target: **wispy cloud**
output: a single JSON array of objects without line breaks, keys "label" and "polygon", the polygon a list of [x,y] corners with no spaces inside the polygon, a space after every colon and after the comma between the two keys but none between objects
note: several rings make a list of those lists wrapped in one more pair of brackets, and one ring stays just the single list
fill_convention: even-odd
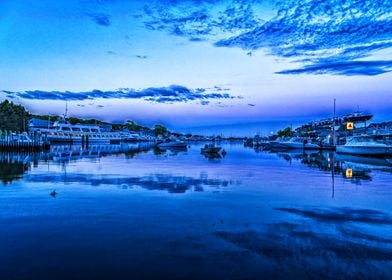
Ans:
[{"label": "wispy cloud", "polygon": [[95,15],[91,15],[91,17],[95,22],[97,24],[101,26],[102,26],[106,27],[111,25],[110,17],[109,15],[101,14],[93,14]]},{"label": "wispy cloud", "polygon": [[[264,49],[271,55],[287,59],[293,62],[301,61],[304,65],[301,69],[279,71],[278,74],[300,74],[304,73],[346,75],[378,75],[391,71],[390,60],[382,60],[372,63],[358,59],[371,56],[374,52],[392,47],[392,23],[391,2],[380,0],[349,0],[345,1],[333,0],[306,0],[272,1],[276,12],[274,16],[263,19],[263,14],[257,11],[257,4],[265,2],[256,0],[250,1],[239,0],[225,1],[167,1],[159,0],[144,10],[148,18],[145,23],[148,28],[167,32],[174,35],[186,37],[193,41],[210,40],[216,47],[236,47],[244,49],[251,56],[255,50]],[[368,71],[363,67],[371,67]]]},{"label": "wispy cloud", "polygon": [[335,62],[325,61],[315,62],[298,69],[284,70],[276,73],[283,74],[300,74],[304,73],[309,74],[331,74],[351,76],[356,75],[367,75],[369,76],[382,74],[388,72],[392,71],[392,60],[385,61],[339,61]]},{"label": "wispy cloud", "polygon": [[98,99],[142,99],[150,102],[163,103],[186,102],[195,102],[204,105],[208,105],[211,100],[232,99],[241,99],[241,96],[235,96],[228,93],[216,92],[206,89],[201,88],[193,89],[178,85],[173,85],[166,87],[152,87],[144,89],[133,89],[125,88],[112,91],[108,91],[94,90],[85,92],[55,91],[39,91],[41,90],[19,92],[3,91],[5,93],[9,96],[32,100],[57,100],[80,101]]},{"label": "wispy cloud", "polygon": [[158,0],[149,5],[145,9],[146,18],[145,25],[148,29],[155,30],[165,31],[172,35],[188,37],[190,41],[197,42],[216,38],[218,36],[233,34],[239,34],[243,32],[251,30],[262,21],[255,16],[252,8],[252,4],[260,1],[249,1],[239,0],[233,1],[215,0],[185,1],[176,1]]}]

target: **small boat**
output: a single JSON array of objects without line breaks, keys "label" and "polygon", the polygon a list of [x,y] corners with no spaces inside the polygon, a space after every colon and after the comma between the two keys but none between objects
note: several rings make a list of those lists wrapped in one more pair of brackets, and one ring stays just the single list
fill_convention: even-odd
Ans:
[{"label": "small boat", "polygon": [[347,138],[347,143],[343,145],[339,145],[335,148],[337,153],[358,155],[377,156],[392,156],[392,135],[358,135]]},{"label": "small boat", "polygon": [[205,153],[214,154],[219,153],[219,152],[222,148],[218,146],[216,146],[213,144],[208,144],[207,146],[207,144],[202,148],[201,149],[201,153]]}]

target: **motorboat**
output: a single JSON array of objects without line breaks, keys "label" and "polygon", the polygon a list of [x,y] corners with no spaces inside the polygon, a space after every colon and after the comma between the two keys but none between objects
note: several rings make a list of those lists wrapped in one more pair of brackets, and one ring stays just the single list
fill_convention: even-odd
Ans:
[{"label": "motorboat", "polygon": [[298,137],[294,137],[287,140],[283,140],[271,142],[272,148],[289,149],[300,149],[315,150],[320,149],[320,146],[316,144],[310,143],[307,139],[303,139]]},{"label": "motorboat", "polygon": [[377,156],[392,156],[392,135],[358,135],[356,136],[348,137],[345,145],[339,145],[335,148],[337,153],[358,155]]},{"label": "motorboat", "polygon": [[213,144],[206,144],[205,146],[201,148],[201,153],[208,153],[212,154],[215,153],[219,153],[222,148],[218,146],[216,146]]}]

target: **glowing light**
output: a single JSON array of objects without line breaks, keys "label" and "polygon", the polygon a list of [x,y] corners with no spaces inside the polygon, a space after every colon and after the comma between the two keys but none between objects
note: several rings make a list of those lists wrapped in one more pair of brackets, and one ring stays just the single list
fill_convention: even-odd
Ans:
[{"label": "glowing light", "polygon": [[346,177],[348,178],[352,178],[353,174],[353,170],[351,168],[347,168],[346,171]]}]

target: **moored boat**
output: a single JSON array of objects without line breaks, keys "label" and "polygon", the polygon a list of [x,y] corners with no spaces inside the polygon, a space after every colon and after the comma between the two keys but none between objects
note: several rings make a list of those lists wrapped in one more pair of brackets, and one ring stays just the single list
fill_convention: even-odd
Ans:
[{"label": "moored boat", "polygon": [[64,120],[62,120],[54,123],[53,127],[46,128],[44,129],[40,129],[40,132],[44,137],[48,141],[52,143],[84,143],[82,142],[106,144],[113,143],[118,143],[130,137],[130,133],[118,132],[104,131],[97,125],[76,124],[74,125]]},{"label": "moored boat", "polygon": [[342,145],[338,145],[336,148],[337,153],[358,155],[379,156],[392,156],[392,137],[389,135],[358,135],[347,138],[346,144]]},{"label": "moored boat", "polygon": [[207,144],[202,148],[201,149],[201,153],[219,153],[219,152],[222,148],[218,146],[216,146],[213,144]]},{"label": "moored boat", "polygon": [[294,137],[288,140],[284,140],[271,142],[272,148],[289,149],[300,149],[315,150],[320,149],[320,146],[316,144],[310,143],[307,139],[303,139],[296,137]]}]

